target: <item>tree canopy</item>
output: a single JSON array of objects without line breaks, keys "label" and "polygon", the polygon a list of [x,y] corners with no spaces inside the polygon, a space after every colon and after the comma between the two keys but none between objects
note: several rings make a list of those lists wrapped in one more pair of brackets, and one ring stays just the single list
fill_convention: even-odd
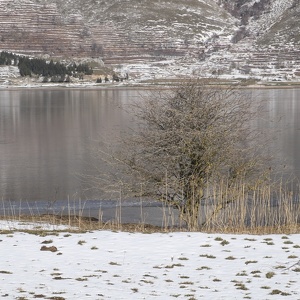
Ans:
[{"label": "tree canopy", "polygon": [[0,65],[6,65],[17,64],[20,72],[20,76],[28,76],[37,75],[45,77],[49,77],[60,76],[60,78],[67,75],[70,76],[77,76],[77,74],[83,74],[90,75],[94,72],[87,63],[79,64],[74,63],[67,65],[58,61],[54,62],[53,60],[47,61],[41,58],[32,58],[2,51],[0,54]]}]

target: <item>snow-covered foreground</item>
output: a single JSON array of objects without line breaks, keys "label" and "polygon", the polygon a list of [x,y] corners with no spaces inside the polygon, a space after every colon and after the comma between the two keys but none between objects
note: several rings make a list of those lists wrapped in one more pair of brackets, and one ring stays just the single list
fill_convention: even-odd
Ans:
[{"label": "snow-covered foreground", "polygon": [[[0,297],[8,299],[122,299],[280,299],[300,299],[300,266],[299,262],[300,250],[300,235],[265,235],[261,236],[195,233],[155,233],[151,234],[99,231],[84,233],[55,232],[51,235],[43,236],[21,232],[11,232],[3,231],[7,226],[6,222],[0,221]],[[41,251],[42,247],[51,249],[55,252]]]}]

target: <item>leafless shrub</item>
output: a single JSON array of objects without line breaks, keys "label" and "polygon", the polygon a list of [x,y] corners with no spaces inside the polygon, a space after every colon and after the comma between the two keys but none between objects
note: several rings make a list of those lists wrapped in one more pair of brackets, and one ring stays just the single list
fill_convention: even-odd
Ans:
[{"label": "leafless shrub", "polygon": [[234,87],[222,87],[211,85],[211,81],[190,80],[171,89],[152,92],[145,98],[131,106],[138,123],[137,128],[123,139],[121,146],[122,151],[117,154],[110,150],[99,150],[102,158],[110,164],[110,174],[103,174],[96,179],[98,185],[100,181],[104,189],[118,186],[119,191],[133,195],[146,196],[163,202],[179,210],[181,220],[185,222],[189,230],[199,229],[199,216],[201,205],[207,205],[212,201],[217,204],[201,223],[202,227],[206,225],[225,207],[241,198],[246,201],[250,190],[268,178],[263,167],[262,142],[257,142],[261,134],[255,130],[252,123],[259,110],[257,103],[246,97],[244,92]]}]

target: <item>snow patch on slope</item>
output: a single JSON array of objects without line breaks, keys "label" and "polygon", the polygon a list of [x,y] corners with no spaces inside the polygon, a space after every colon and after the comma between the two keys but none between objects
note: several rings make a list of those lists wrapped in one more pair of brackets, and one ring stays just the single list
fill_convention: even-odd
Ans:
[{"label": "snow patch on slope", "polygon": [[20,76],[19,70],[17,66],[0,66],[0,85],[3,84],[7,84],[10,78],[16,78]]},{"label": "snow patch on slope", "polygon": [[249,25],[248,27],[251,32],[261,32],[263,33],[269,29],[274,23],[279,21],[282,16],[287,9],[292,6],[293,2],[293,0],[274,0],[272,1],[271,2],[271,6],[269,11],[264,14],[258,19],[254,19],[250,20]]}]

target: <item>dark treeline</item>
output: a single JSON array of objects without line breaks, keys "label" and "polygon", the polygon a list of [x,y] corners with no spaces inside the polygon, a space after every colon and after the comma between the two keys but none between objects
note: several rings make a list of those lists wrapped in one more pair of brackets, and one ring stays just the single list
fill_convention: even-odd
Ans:
[{"label": "dark treeline", "polygon": [[91,75],[94,71],[86,64],[79,64],[73,63],[67,66],[59,62],[53,62],[53,59],[48,63],[45,59],[37,58],[31,58],[10,53],[3,51],[0,54],[0,65],[17,65],[19,69],[21,76],[27,76],[38,75],[49,79],[50,77],[53,82],[53,78],[64,78],[70,76],[80,77],[84,75]]}]

